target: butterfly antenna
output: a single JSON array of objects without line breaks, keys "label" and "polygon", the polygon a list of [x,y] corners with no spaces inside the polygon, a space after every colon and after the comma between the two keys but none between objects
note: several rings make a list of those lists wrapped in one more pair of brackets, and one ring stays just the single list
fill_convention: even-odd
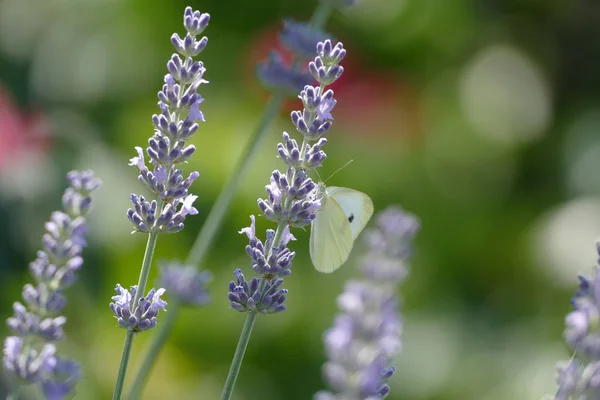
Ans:
[{"label": "butterfly antenna", "polygon": [[316,168],[314,169],[313,169],[317,176],[320,182],[322,182],[322,179]]},{"label": "butterfly antenna", "polygon": [[[324,183],[326,182],[335,175],[350,164],[351,163],[354,161],[351,159],[345,164],[339,168],[328,177]],[[318,176],[318,173],[317,174]],[[320,180],[320,177],[319,178]]]}]

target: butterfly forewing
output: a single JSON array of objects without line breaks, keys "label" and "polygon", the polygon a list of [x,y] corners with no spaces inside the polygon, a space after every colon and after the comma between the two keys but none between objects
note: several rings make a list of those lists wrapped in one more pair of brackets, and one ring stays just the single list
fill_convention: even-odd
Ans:
[{"label": "butterfly forewing", "polygon": [[331,186],[333,187],[327,187],[327,194],[336,201],[342,210],[346,217],[346,219],[350,225],[353,239],[356,239],[360,233],[364,228],[373,214],[373,203],[369,196],[359,191],[353,189]]}]

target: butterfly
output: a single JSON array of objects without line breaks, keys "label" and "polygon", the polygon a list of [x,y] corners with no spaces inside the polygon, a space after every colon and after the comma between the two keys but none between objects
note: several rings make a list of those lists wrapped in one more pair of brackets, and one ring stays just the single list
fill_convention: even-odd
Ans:
[{"label": "butterfly", "polygon": [[373,213],[373,203],[369,196],[357,190],[340,187],[325,187],[324,183],[319,183],[317,194],[321,201],[321,205],[311,225],[310,242],[310,251],[311,259],[316,270],[325,273],[330,273],[336,270],[347,261],[355,239],[367,224]]}]

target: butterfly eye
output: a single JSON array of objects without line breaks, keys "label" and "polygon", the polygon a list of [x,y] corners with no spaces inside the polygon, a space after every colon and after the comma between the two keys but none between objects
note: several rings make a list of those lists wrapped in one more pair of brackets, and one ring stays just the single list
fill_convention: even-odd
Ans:
[{"label": "butterfly eye", "polygon": [[354,214],[351,214],[348,218],[348,222],[351,223],[353,222],[354,218]]}]

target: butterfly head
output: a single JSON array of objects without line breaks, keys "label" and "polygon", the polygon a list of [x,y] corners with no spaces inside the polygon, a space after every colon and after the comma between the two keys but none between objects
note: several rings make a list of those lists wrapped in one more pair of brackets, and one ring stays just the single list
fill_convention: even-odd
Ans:
[{"label": "butterfly head", "polygon": [[327,200],[329,196],[327,193],[327,191],[325,183],[320,181],[317,185],[316,192],[316,198],[321,201],[321,206],[323,206]]}]

